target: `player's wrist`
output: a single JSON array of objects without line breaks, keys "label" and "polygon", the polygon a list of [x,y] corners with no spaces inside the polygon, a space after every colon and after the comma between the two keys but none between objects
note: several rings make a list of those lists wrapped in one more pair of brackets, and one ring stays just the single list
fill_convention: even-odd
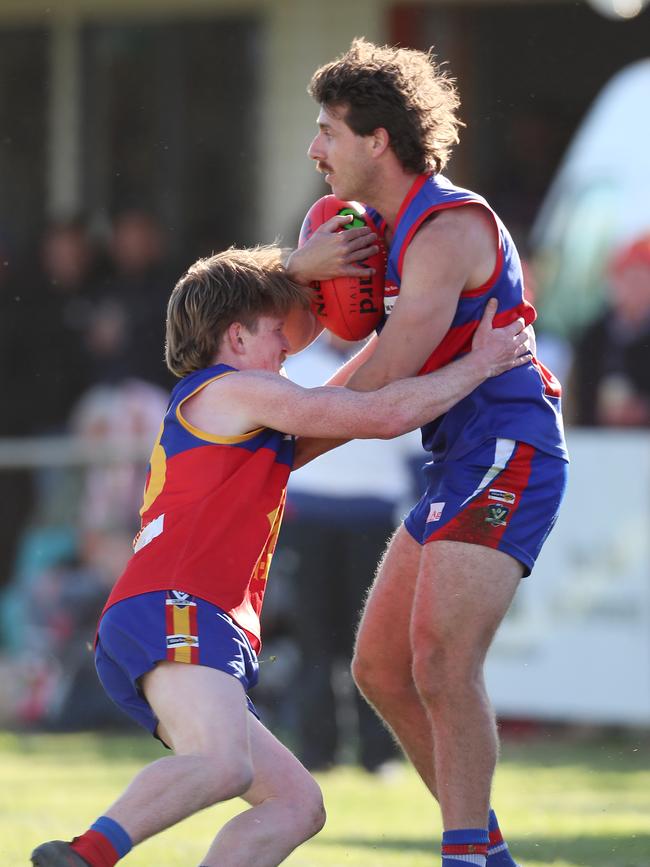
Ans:
[{"label": "player's wrist", "polygon": [[313,278],[304,267],[304,256],[300,248],[290,253],[285,262],[285,270],[290,278],[298,284],[307,286],[311,284]]},{"label": "player's wrist", "polygon": [[480,347],[473,347],[471,351],[462,359],[471,374],[477,380],[476,384],[479,385],[493,375],[493,359],[491,354],[487,349]]}]

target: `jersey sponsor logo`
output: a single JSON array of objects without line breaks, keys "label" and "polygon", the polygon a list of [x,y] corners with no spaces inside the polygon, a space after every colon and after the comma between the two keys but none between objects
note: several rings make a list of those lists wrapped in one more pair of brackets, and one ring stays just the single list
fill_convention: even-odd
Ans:
[{"label": "jersey sponsor logo", "polygon": [[154,539],[162,534],[164,527],[164,514],[162,514],[142,528],[135,538],[133,544],[134,553],[136,553],[150,543]]},{"label": "jersey sponsor logo", "polygon": [[487,508],[487,515],[484,520],[486,522],[490,524],[494,527],[501,527],[506,526],[507,521],[506,520],[510,510],[504,506],[492,505]]},{"label": "jersey sponsor logo", "polygon": [[516,495],[512,492],[495,489],[490,489],[488,492],[488,499],[495,500],[506,503],[514,504],[516,500]]},{"label": "jersey sponsor logo", "polygon": [[386,280],[384,292],[384,312],[386,316],[389,316],[394,306],[399,295],[400,287],[396,284]]},{"label": "jersey sponsor logo", "polygon": [[182,609],[191,606],[196,606],[193,596],[183,591],[175,590],[171,590],[167,592],[166,604],[175,606]]},{"label": "jersey sponsor logo", "polygon": [[430,504],[428,517],[426,523],[432,522],[436,522],[440,521],[444,507],[446,503],[444,502],[438,502]]},{"label": "jersey sponsor logo", "polygon": [[198,636],[186,634],[173,634],[166,636],[166,645],[168,649],[172,649],[180,647],[198,647],[199,643]]}]

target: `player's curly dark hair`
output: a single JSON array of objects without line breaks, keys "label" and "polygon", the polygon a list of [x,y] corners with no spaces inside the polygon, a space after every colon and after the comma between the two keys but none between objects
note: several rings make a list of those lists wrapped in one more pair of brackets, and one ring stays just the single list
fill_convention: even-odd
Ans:
[{"label": "player's curly dark hair", "polygon": [[283,251],[275,245],[261,245],[251,248],[231,248],[195,262],[178,281],[170,296],[167,309],[165,356],[167,366],[178,378],[213,364],[225,333],[232,322],[240,322],[252,333],[256,332],[259,317],[265,315],[286,315],[295,305],[306,309],[309,305],[309,289],[293,282],[288,276],[283,264]]},{"label": "player's curly dark hair", "polygon": [[347,52],[335,60],[317,69],[310,82],[307,92],[323,106],[346,107],[345,121],[356,135],[369,135],[378,127],[388,130],[392,149],[404,168],[418,173],[441,170],[447,162],[452,148],[458,141],[458,128],[464,125],[457,115],[460,102],[454,80],[435,61],[431,50],[426,53],[417,50],[388,46],[378,46],[362,38],[355,38]]}]

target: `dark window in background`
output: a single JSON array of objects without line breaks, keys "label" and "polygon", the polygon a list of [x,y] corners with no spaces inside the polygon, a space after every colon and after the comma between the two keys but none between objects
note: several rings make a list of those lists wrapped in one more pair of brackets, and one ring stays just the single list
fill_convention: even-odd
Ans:
[{"label": "dark window in background", "polygon": [[455,2],[430,7],[420,3],[397,5],[391,11],[391,40],[424,50],[433,44],[440,59],[447,60],[459,83],[462,100],[461,115],[467,124],[448,174],[458,183],[472,187],[487,197],[511,229],[520,243],[524,241],[567,144],[595,96],[615,72],[637,59],[650,56],[650,9],[631,21],[613,21],[596,14],[585,2],[477,5]]},{"label": "dark window in background", "polygon": [[40,235],[45,204],[47,96],[46,71],[48,45],[47,32],[43,29],[9,29],[0,30],[0,241],[5,255],[20,259],[32,253]]},{"label": "dark window in background", "polygon": [[259,35],[257,23],[249,18],[227,18],[214,21],[174,21],[169,23],[92,26],[84,30],[84,196],[91,217],[107,219],[116,212],[133,206],[150,210],[160,218],[168,232],[172,251],[186,261],[232,244],[253,242],[254,221],[250,217],[255,201],[257,90]]}]

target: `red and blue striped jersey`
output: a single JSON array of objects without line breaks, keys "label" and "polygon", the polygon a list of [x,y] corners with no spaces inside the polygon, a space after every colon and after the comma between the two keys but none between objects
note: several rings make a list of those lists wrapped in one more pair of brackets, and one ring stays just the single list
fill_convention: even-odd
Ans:
[{"label": "red and blue striped jersey", "polygon": [[[456,187],[443,175],[425,174],[417,177],[402,204],[396,220],[387,263],[384,323],[400,291],[403,261],[410,242],[421,225],[437,211],[472,204],[484,207],[493,219],[497,244],[497,259],[493,274],[483,286],[462,293],[450,328],[438,346],[434,348],[420,371],[420,375],[434,371],[469,351],[473,336],[479,324],[489,297],[497,297],[499,306],[494,321],[495,326],[504,326],[521,316],[528,325],[536,319],[535,309],[524,299],[522,267],[517,250],[506,228],[484,199],[473,192]],[[527,442],[543,452],[567,458],[561,414],[561,385],[554,375],[535,358],[531,363],[489,379],[442,416],[422,428],[423,447],[436,459],[460,457],[490,438],[499,437]],[[381,216],[369,209],[380,231],[383,227]]]},{"label": "red and blue striped jersey", "polygon": [[141,512],[142,526],[134,542],[134,554],[110,594],[106,609],[120,600],[151,591],[170,589],[183,591],[211,602],[227,612],[248,635],[256,652],[261,645],[259,618],[270,565],[283,514],[288,479],[294,456],[294,437],[264,427],[239,436],[220,437],[195,428],[183,415],[183,403],[214,380],[234,372],[233,368],[219,364],[184,377],[173,390],[150,461]]}]

